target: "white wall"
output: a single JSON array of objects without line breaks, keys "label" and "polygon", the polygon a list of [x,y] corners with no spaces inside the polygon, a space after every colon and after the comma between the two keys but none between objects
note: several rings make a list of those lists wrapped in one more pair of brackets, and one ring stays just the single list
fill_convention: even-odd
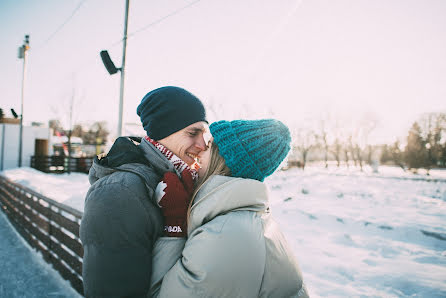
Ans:
[{"label": "white wall", "polygon": [[[18,156],[20,132],[20,126],[16,124],[0,124],[0,170],[4,170],[18,167]],[[46,127],[23,126],[22,166],[30,167],[31,156],[34,155],[35,145],[35,139],[45,139],[49,140],[50,134],[50,129]],[[49,154],[52,155],[52,147],[49,141]]]}]

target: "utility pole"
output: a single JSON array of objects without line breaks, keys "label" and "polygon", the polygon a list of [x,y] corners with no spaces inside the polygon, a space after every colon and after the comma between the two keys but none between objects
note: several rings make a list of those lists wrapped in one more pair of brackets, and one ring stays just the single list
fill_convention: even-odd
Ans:
[{"label": "utility pole", "polygon": [[125,20],[124,27],[123,47],[122,64],[121,68],[120,69],[121,74],[120,91],[119,113],[118,126],[118,137],[122,136],[123,111],[124,91],[125,68],[126,55],[127,37],[128,20],[129,4],[130,0],[126,0]]},{"label": "utility pole", "polygon": [[21,101],[21,109],[20,122],[19,143],[19,148],[18,167],[22,167],[22,163],[23,141],[23,125],[24,103],[24,94],[25,86],[26,68],[27,56],[27,52],[30,48],[29,43],[29,35],[25,35],[25,39],[23,45],[19,48],[18,57],[19,59],[23,59],[23,71],[22,80]]},{"label": "utility pole", "polygon": [[121,68],[117,68],[111,59],[109,55],[107,49],[100,52],[101,57],[105,67],[111,76],[119,71],[121,72],[120,93],[119,109],[118,126],[117,137],[122,136],[123,112],[124,90],[125,68],[126,55],[127,39],[128,16],[129,10],[129,4],[130,0],[126,0],[125,18],[124,27],[123,47],[122,64]]},{"label": "utility pole", "polygon": [[69,122],[68,141],[68,160],[67,173],[69,174],[71,173],[72,163],[72,145],[71,141],[73,126],[73,120],[72,122],[73,116],[73,110],[75,95],[75,89],[73,85],[72,95],[71,100],[69,106]]}]

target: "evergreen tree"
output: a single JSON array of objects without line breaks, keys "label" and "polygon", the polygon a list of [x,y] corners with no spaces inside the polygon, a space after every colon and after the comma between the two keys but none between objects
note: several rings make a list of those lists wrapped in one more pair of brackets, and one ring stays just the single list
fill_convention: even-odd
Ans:
[{"label": "evergreen tree", "polygon": [[405,150],[405,156],[406,162],[409,168],[416,169],[426,167],[428,167],[428,156],[426,148],[426,143],[422,136],[422,132],[419,125],[416,121],[412,126],[409,132],[407,139],[407,144]]}]

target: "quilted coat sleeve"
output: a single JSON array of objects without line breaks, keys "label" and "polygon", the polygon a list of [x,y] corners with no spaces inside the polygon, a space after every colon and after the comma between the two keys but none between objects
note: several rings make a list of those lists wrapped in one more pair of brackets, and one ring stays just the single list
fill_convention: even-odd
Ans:
[{"label": "quilted coat sleeve", "polygon": [[[216,217],[211,221],[193,231],[185,244],[182,254],[173,266],[165,275],[159,290],[151,292],[154,297],[257,297],[262,279],[265,262],[265,248],[263,242],[263,236],[256,213],[243,211],[239,211]],[[162,268],[158,268],[153,274],[160,275],[156,271]]]},{"label": "quilted coat sleeve", "polygon": [[[143,188],[144,186],[142,182],[131,187],[127,187],[121,183],[110,183],[96,188],[87,194],[85,209],[81,224],[80,234],[84,249],[83,266],[83,278],[85,297],[146,297],[150,287],[152,260],[152,247],[162,228],[162,219],[156,206],[152,204],[145,204],[147,200],[147,193]],[[137,180],[141,181],[137,176]]]}]

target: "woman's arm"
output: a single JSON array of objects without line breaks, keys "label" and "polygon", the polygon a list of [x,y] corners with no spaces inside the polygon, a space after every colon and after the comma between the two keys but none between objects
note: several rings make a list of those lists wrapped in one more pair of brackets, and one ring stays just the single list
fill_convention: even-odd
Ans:
[{"label": "woman's arm", "polygon": [[[247,211],[238,211],[219,216],[192,232],[184,247],[182,254],[178,255],[172,268],[163,267],[164,273],[161,267],[153,267],[153,276],[165,276],[160,283],[152,285],[151,294],[156,297],[258,297],[265,264],[265,249],[261,227],[260,219],[256,213]],[[166,255],[173,250],[168,250],[164,247],[155,245],[154,250],[154,256]]]}]

